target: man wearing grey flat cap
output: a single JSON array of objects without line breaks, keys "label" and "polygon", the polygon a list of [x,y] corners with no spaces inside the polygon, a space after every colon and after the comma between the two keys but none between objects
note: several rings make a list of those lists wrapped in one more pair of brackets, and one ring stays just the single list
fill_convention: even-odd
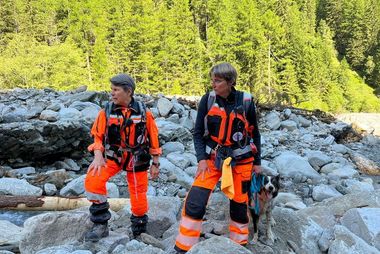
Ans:
[{"label": "man wearing grey flat cap", "polygon": [[109,179],[123,169],[127,172],[126,179],[128,183],[131,205],[131,229],[134,237],[138,237],[142,233],[146,231],[148,204],[147,198],[148,182],[148,168],[152,179],[157,178],[159,173],[159,156],[161,152],[158,137],[158,130],[153,115],[142,102],[136,100],[133,96],[136,87],[134,79],[126,74],[118,74],[110,79],[112,102],[108,103],[106,107],[100,111],[92,127],[91,132],[95,142],[89,146],[88,150],[94,153],[94,159],[90,165],[85,180],[85,187],[87,199],[92,202],[90,209],[90,220],[94,223],[92,229],[86,233],[85,240],[95,242],[109,235],[108,222],[111,216],[107,199],[107,193],[106,184]]}]

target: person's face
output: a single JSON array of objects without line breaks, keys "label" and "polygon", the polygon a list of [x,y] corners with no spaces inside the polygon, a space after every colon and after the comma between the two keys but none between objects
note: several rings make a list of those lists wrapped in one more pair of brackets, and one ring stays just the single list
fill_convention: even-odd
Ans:
[{"label": "person's face", "polygon": [[111,95],[113,103],[117,104],[118,105],[128,106],[127,104],[130,102],[132,93],[130,89],[124,90],[123,87],[119,86],[114,86],[116,85],[111,84]]},{"label": "person's face", "polygon": [[211,81],[212,87],[215,92],[215,94],[220,96],[224,98],[228,97],[229,93],[230,94],[232,86],[232,82],[228,82],[224,79],[213,75],[211,78]]}]

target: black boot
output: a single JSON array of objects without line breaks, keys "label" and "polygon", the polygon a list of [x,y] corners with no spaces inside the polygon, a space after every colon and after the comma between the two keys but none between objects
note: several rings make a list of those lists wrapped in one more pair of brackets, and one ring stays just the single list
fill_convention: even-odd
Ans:
[{"label": "black boot", "polygon": [[145,233],[146,231],[146,225],[148,221],[148,217],[147,215],[141,216],[137,216],[131,215],[130,220],[131,218],[131,227],[133,235],[135,238],[139,236],[141,233]]},{"label": "black boot", "polygon": [[108,223],[102,224],[98,223],[94,223],[92,228],[88,231],[86,232],[85,237],[85,241],[87,241],[98,242],[101,238],[106,237],[109,235]]},{"label": "black boot", "polygon": [[92,228],[88,231],[86,232],[85,237],[85,241],[90,241],[95,242],[99,241],[102,237],[106,237],[109,235],[108,222],[108,221],[111,217],[111,215],[108,209],[109,209],[109,205],[108,201],[103,203],[97,204],[93,203],[90,207],[90,220],[94,223]]},{"label": "black boot", "polygon": [[175,250],[177,254],[184,254],[188,251],[183,250],[179,248],[175,245],[174,247],[174,251]]}]

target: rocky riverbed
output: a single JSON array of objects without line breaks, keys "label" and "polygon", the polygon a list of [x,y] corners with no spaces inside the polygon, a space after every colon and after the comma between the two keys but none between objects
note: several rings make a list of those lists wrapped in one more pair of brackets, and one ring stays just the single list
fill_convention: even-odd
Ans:
[{"label": "rocky riverbed", "polygon": [[[262,162],[264,173],[281,176],[281,189],[273,210],[275,242],[270,242],[261,234],[258,242],[242,247],[228,240],[229,201],[217,187],[211,196],[203,225],[201,242],[187,253],[365,253],[380,253],[380,140],[371,127],[358,133],[348,123],[297,109],[286,108],[259,111],[262,139]],[[0,253],[76,253],[173,253],[173,246],[178,227],[179,216],[183,200],[192,183],[197,163],[192,142],[192,133],[196,116],[195,102],[161,96],[136,95],[138,99],[144,101],[156,117],[163,154],[160,160],[160,174],[158,180],[150,181],[148,191],[150,207],[148,232],[139,239],[132,239],[129,218],[131,209],[128,205],[119,211],[113,212],[110,224],[111,235],[97,243],[83,243],[83,233],[90,227],[88,207],[62,212],[44,212],[29,218],[22,224],[27,215],[2,210],[0,218]],[[99,110],[108,98],[108,94],[87,91],[83,88],[68,92],[58,92],[51,90],[25,90],[17,89],[0,93],[0,194],[16,196],[30,195],[35,196],[84,196],[83,180],[93,156],[85,151],[91,140],[89,129]],[[108,185],[109,197],[130,197],[125,180],[125,171],[111,179]],[[264,231],[264,224],[260,222],[260,230]]]}]

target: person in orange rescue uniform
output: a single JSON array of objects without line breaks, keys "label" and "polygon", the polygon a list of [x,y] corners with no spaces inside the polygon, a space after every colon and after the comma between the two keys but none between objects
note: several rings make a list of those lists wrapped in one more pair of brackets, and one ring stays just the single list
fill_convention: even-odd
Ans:
[{"label": "person in orange rescue uniform", "polygon": [[126,177],[130,194],[131,210],[131,226],[132,232],[135,237],[146,231],[148,204],[147,200],[148,178],[148,168],[152,179],[157,178],[159,173],[159,156],[161,152],[158,137],[158,129],[152,114],[143,103],[134,99],[135,82],[128,74],[120,74],[110,78],[112,102],[108,103],[106,107],[100,111],[92,127],[91,132],[95,142],[89,146],[88,150],[94,153],[94,159],[90,165],[85,180],[85,188],[87,199],[92,202],[90,209],[90,220],[94,223],[92,228],[85,235],[85,240],[95,242],[109,235],[108,222],[111,216],[107,199],[106,183],[113,176],[123,169],[127,171]]},{"label": "person in orange rescue uniform", "polygon": [[235,89],[237,73],[234,67],[228,63],[221,63],[211,68],[210,75],[213,91],[205,94],[200,101],[195,125],[194,142],[198,164],[197,172],[193,184],[186,197],[179,229],[174,248],[179,253],[185,253],[195,244],[199,241],[202,227],[202,221],[210,195],[220,178],[221,180],[221,188],[230,200],[230,239],[242,245],[246,244],[248,240],[248,226],[249,222],[248,211],[248,193],[252,171],[261,172],[260,165],[260,135],[257,122],[255,106],[252,97],[249,93],[242,92]]}]

